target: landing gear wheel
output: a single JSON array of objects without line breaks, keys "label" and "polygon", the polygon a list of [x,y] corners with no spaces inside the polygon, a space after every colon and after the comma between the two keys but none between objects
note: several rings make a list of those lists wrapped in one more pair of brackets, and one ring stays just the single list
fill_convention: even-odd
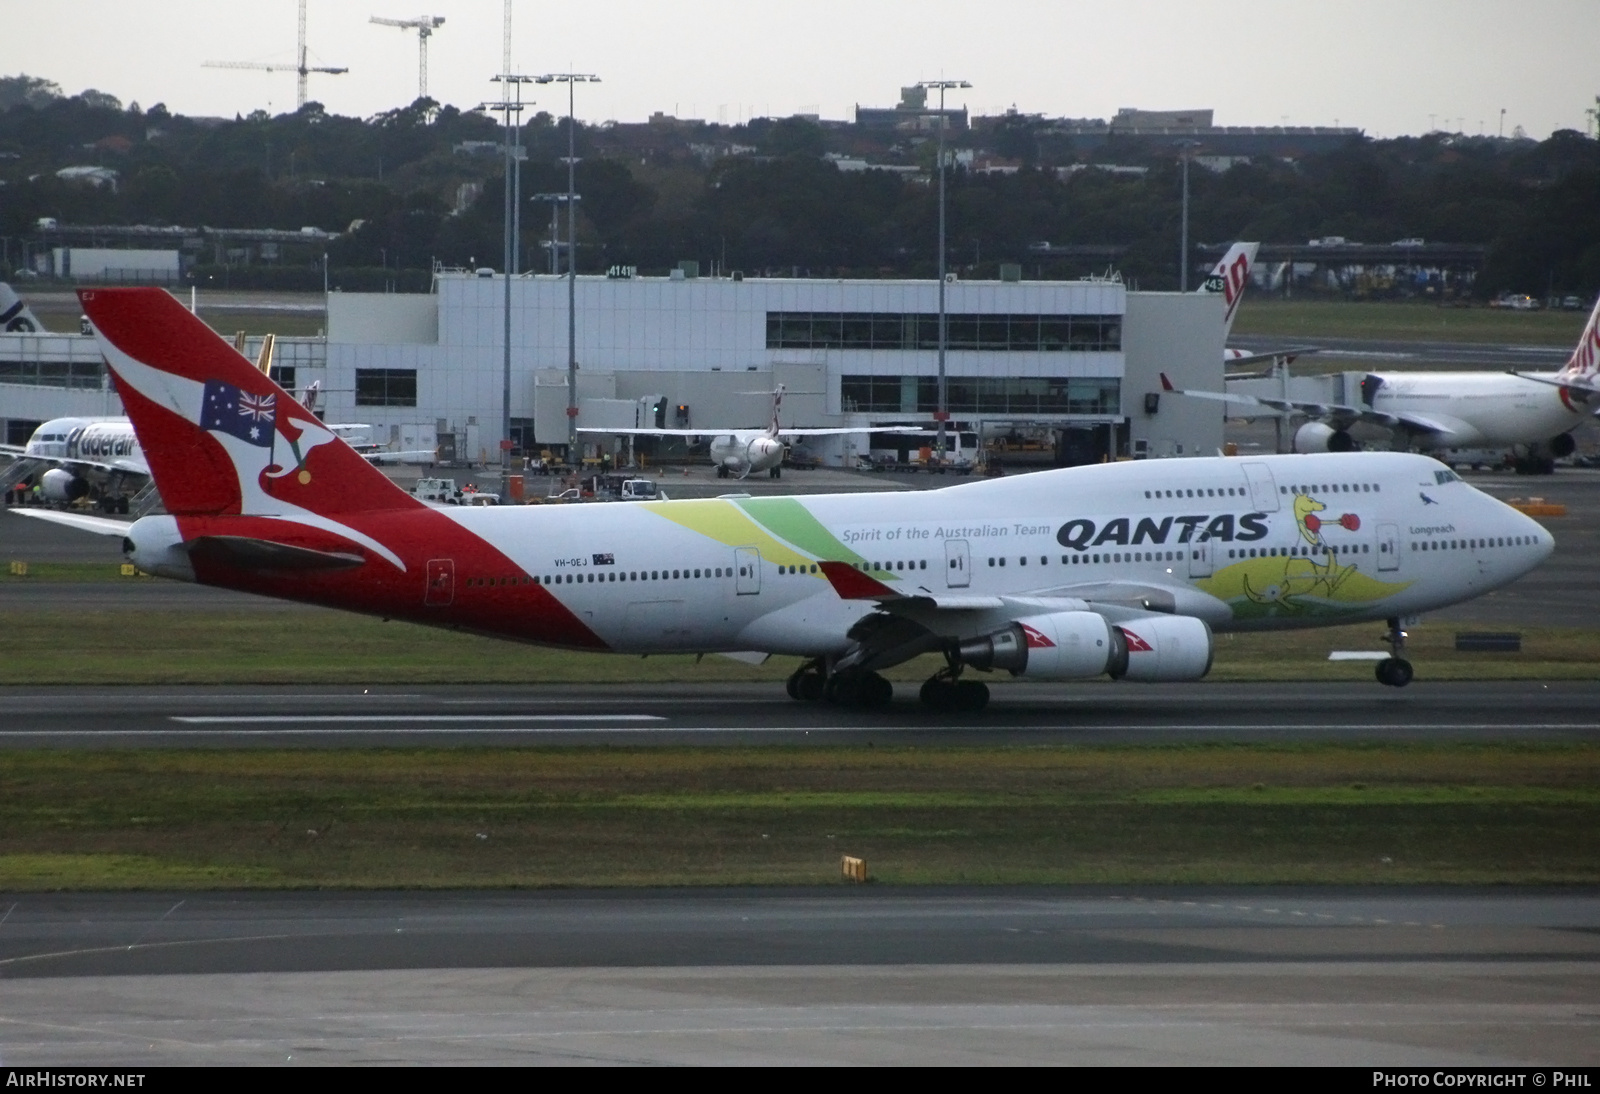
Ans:
[{"label": "landing gear wheel", "polygon": [[825,680],[822,668],[817,662],[806,662],[786,679],[786,692],[793,699],[804,702],[815,702],[823,699]]},{"label": "landing gear wheel", "polygon": [[727,478],[729,474],[728,469],[724,466],[719,465],[716,469],[716,478]]},{"label": "landing gear wheel", "polygon": [[1409,684],[1413,678],[1414,673],[1411,663],[1403,657],[1407,635],[1398,617],[1391,617],[1387,620],[1388,630],[1383,639],[1391,648],[1391,657],[1377,663],[1375,667],[1375,677],[1380,684],[1393,687],[1403,687]]},{"label": "landing gear wheel", "polygon": [[955,681],[954,696],[957,708],[964,711],[977,711],[985,708],[990,698],[990,691],[986,684],[978,681]]},{"label": "landing gear wheel", "polygon": [[893,700],[893,689],[891,684],[876,673],[847,670],[828,677],[823,696],[827,701],[838,705],[867,707],[884,705]]},{"label": "landing gear wheel", "polygon": [[975,711],[983,709],[989,701],[990,693],[987,685],[981,682],[953,679],[941,673],[924,682],[918,695],[922,704],[931,708]]},{"label": "landing gear wheel", "polygon": [[1376,679],[1380,684],[1397,688],[1407,686],[1411,681],[1414,674],[1410,662],[1402,658],[1390,658],[1377,663],[1375,670]]},{"label": "landing gear wheel", "polygon": [[129,499],[126,497],[121,497],[117,499],[116,510],[119,514],[129,514]]},{"label": "landing gear wheel", "polygon": [[781,467],[773,467],[769,472],[769,478],[773,479],[777,479],[781,478]]}]

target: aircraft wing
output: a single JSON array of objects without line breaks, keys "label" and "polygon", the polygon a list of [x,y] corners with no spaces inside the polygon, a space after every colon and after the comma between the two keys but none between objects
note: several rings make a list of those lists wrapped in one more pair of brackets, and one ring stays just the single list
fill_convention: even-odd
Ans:
[{"label": "aircraft wing", "polygon": [[708,437],[741,432],[755,433],[760,431],[755,429],[735,430],[702,428],[698,429],[680,429],[625,427],[610,428],[600,427],[579,427],[575,432],[595,434],[673,437]]},{"label": "aircraft wing", "polygon": [[[1410,413],[1395,414],[1341,404],[1313,402],[1174,388],[1162,373],[1163,389],[1169,393],[1227,403],[1243,407],[1254,407],[1277,414],[1298,414],[1314,420],[1326,421],[1338,428],[1346,428],[1358,422],[1394,429],[1402,429],[1412,433],[1447,434],[1454,432],[1449,425],[1426,416]],[[1233,416],[1246,418],[1254,416],[1244,412]]]},{"label": "aircraft wing", "polygon": [[1015,615],[1077,610],[1097,611],[1111,618],[1126,618],[1148,614],[1203,614],[1209,605],[1193,602],[1196,594],[1189,588],[1144,582],[1110,581],[1053,586],[1024,595],[991,596],[936,593],[920,588],[896,589],[845,562],[822,562],[820,568],[842,600],[875,600],[883,610],[899,615],[920,616],[926,623],[930,613],[991,612],[1000,611]]},{"label": "aircraft wing", "polygon": [[15,508],[10,510],[18,515],[42,520],[63,525],[80,531],[102,535],[126,536],[132,522],[47,509]]},{"label": "aircraft wing", "polygon": [[117,459],[110,461],[101,461],[31,454],[11,446],[6,446],[0,453],[13,456],[19,460],[31,460],[57,467],[70,468],[84,467],[106,472],[113,472],[148,476],[150,472],[146,461],[133,459]]},{"label": "aircraft wing", "polygon": [[417,450],[391,450],[379,447],[351,446],[356,448],[357,453],[369,461],[394,461],[402,463],[431,462],[437,458],[437,449]]},{"label": "aircraft wing", "polygon": [[[1283,349],[1244,354],[1227,358],[1225,362],[1228,367],[1249,365],[1264,362],[1291,361],[1298,357],[1321,352],[1321,347],[1294,347]],[[1227,379],[1237,378],[1230,375]]]},{"label": "aircraft wing", "polygon": [[780,436],[811,436],[842,435],[866,433],[919,433],[924,431],[919,427],[911,426],[882,426],[878,427],[829,427],[807,428],[780,428]]}]

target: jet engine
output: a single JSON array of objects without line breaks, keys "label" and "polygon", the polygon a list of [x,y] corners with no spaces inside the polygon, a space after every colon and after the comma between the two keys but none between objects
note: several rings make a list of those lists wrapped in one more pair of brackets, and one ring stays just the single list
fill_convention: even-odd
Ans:
[{"label": "jet engine", "polygon": [[1024,617],[991,634],[961,642],[958,658],[979,671],[1005,670],[1019,677],[1054,680],[1081,679],[1107,674],[1115,678],[1142,681],[1184,681],[1202,678],[1210,668],[1213,650],[1210,629],[1201,619],[1185,616],[1152,616],[1122,625],[1113,625],[1096,612],[1078,611]]},{"label": "jet engine", "polygon": [[1111,674],[1122,679],[1150,682],[1170,682],[1198,680],[1208,673],[1212,663],[1214,648],[1210,627],[1202,620],[1191,616],[1163,615],[1143,618],[1117,626],[1127,650],[1125,671]]},{"label": "jet engine", "polygon": [[1576,449],[1576,441],[1570,433],[1562,433],[1551,439],[1545,446],[1552,457],[1558,459],[1571,455]]},{"label": "jet engine", "polygon": [[1338,453],[1355,451],[1356,445],[1347,430],[1337,429],[1324,423],[1312,421],[1305,424],[1296,432],[1293,443],[1293,448],[1296,453],[1304,454],[1329,452]]},{"label": "jet engine", "polygon": [[89,491],[89,482],[69,471],[57,468],[45,471],[41,479],[42,494],[49,500],[60,502],[71,502],[86,496]]},{"label": "jet engine", "polygon": [[168,515],[145,516],[132,523],[122,542],[123,555],[144,572],[179,580],[194,581],[195,575],[176,518]]}]

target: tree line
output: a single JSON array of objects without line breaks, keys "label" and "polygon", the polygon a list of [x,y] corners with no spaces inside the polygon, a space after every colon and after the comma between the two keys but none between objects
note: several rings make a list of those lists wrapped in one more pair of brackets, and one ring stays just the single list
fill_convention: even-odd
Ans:
[{"label": "tree line", "polygon": [[[19,242],[35,236],[38,217],[74,223],[297,228],[308,224],[345,234],[330,247],[333,267],[423,272],[432,266],[501,265],[504,170],[498,119],[425,100],[365,119],[338,116],[312,102],[292,113],[219,119],[186,117],[93,91],[67,97],[45,79],[0,76],[0,235]],[[882,136],[795,119],[758,119],[746,124],[577,125],[578,265],[586,273],[624,264],[657,274],[687,258],[724,270],[843,277],[930,277],[938,266],[932,141],[900,134]],[[1220,172],[1190,170],[1190,240],[1214,243],[1243,239],[1292,244],[1330,235],[1371,242],[1416,238],[1488,249],[1476,293],[1600,292],[1600,141],[1562,130],[1542,142],[1436,134],[1379,141],[1356,137],[1337,150],[1287,162],[1262,156]],[[1091,156],[1053,144],[1041,122],[1009,116],[951,136],[951,148],[1008,158],[1004,174],[955,167],[948,178],[948,263],[964,276],[994,277],[1000,263],[1021,263],[1027,276],[1072,277],[1106,270],[1106,259],[1059,258],[1061,247],[1090,244],[1116,248],[1115,266],[1142,289],[1176,288],[1181,184],[1172,149],[1132,140]],[[523,195],[566,189],[567,121],[538,112],[521,127]],[[550,206],[529,202],[522,215],[523,268],[546,269]],[[60,168],[83,163],[110,167],[120,174],[116,191],[56,177]],[[829,152],[922,171],[840,170]],[[1111,157],[1143,174],[1093,169]]]}]

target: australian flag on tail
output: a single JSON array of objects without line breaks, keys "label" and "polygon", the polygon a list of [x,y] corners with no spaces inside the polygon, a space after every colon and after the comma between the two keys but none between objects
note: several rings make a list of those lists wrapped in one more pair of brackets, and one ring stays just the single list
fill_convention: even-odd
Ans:
[{"label": "australian flag on tail", "polygon": [[212,380],[205,383],[200,425],[202,429],[222,431],[257,446],[270,447],[274,442],[276,410],[275,395],[258,396],[242,391],[239,387],[220,381]]}]

